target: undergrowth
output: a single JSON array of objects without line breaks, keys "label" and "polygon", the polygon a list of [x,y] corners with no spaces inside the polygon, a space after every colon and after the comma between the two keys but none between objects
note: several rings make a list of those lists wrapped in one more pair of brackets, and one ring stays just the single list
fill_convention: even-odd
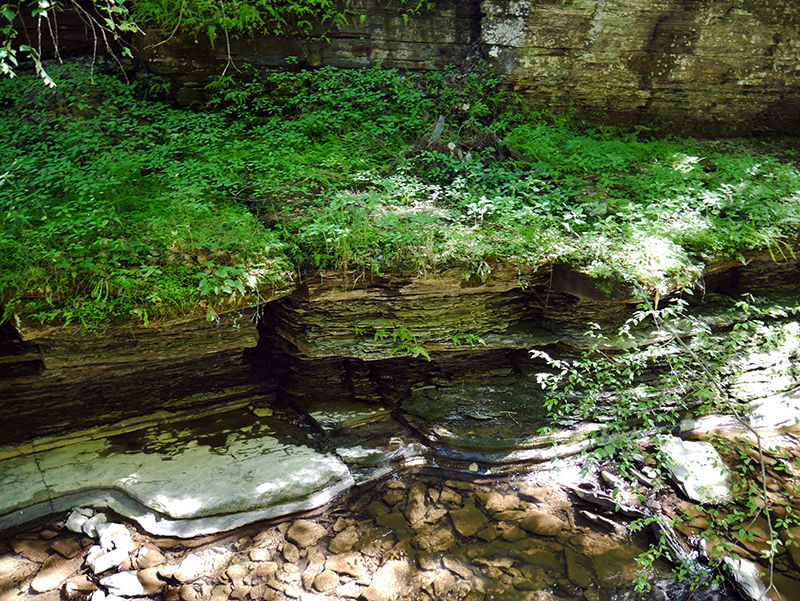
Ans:
[{"label": "undergrowth", "polygon": [[768,249],[778,258],[791,253],[790,241],[800,221],[800,174],[796,166],[732,142],[723,151],[714,142],[650,137],[648,132],[586,127],[524,108],[480,62],[428,75],[388,69],[252,70],[220,76],[209,85],[210,103],[202,110],[180,110],[141,98],[139,90],[77,62],[51,70],[58,87],[46,90],[34,77],[0,81],[0,131],[7,144],[0,168],[0,284],[6,319],[13,313],[33,314],[41,320],[100,327],[109,319],[148,321],[203,310],[211,317],[227,306],[255,302],[263,292],[314,270],[424,273],[446,267],[462,268],[466,276],[489,274],[498,261],[534,264],[569,262],[610,289],[621,284],[643,295],[664,294],[693,282],[707,263],[755,249]]}]

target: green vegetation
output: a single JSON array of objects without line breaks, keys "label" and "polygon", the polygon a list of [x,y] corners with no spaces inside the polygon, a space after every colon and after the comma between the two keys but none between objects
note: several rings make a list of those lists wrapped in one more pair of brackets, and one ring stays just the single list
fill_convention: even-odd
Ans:
[{"label": "green vegetation", "polygon": [[[540,351],[531,351],[532,357],[544,360],[549,369],[540,373],[537,378],[550,397],[544,403],[551,421],[557,424],[576,417],[605,424],[603,439],[583,457],[585,470],[594,465],[617,468],[629,481],[637,482],[636,462],[649,455],[657,466],[665,464],[651,441],[671,431],[686,415],[733,414],[747,433],[733,440],[716,435],[710,437],[734,473],[730,496],[717,502],[693,506],[688,516],[677,515],[674,523],[684,522],[695,529],[709,552],[710,567],[674,555],[661,528],[657,543],[636,561],[645,566],[664,556],[676,564],[675,575],[696,585],[721,578],[724,557],[739,558],[736,545],[757,540],[762,560],[768,565],[768,582],[771,587],[775,557],[793,542],[790,530],[800,524],[800,518],[793,509],[790,491],[797,487],[800,461],[785,450],[763,448],[759,434],[750,426],[747,406],[737,394],[744,369],[759,369],[758,357],[783,357],[786,362],[796,355],[799,341],[797,323],[790,319],[800,314],[800,303],[782,305],[753,298],[731,304],[729,318],[720,321],[734,324],[714,331],[708,323],[692,316],[688,303],[679,298],[659,310],[647,302],[620,329],[616,341],[606,337],[595,323],[591,333],[596,339],[595,345],[573,360],[554,359]],[[631,529],[642,529],[659,521],[671,530],[671,521],[659,514],[632,522]],[[787,480],[786,488],[767,486],[769,481],[766,465]],[[650,590],[645,571],[637,579],[637,590]]]},{"label": "green vegetation", "polygon": [[[226,41],[233,37],[256,34],[295,35],[323,35],[327,27],[360,17],[349,1],[337,2],[330,0],[251,0],[243,2],[225,3],[212,0],[185,0],[179,3],[164,2],[157,0],[137,0],[131,7],[132,14],[136,22],[144,24],[154,24],[166,29],[192,35],[205,34],[213,46],[219,39]],[[434,3],[427,0],[386,0],[386,4],[397,6],[399,14],[407,16],[432,7]]]},{"label": "green vegetation", "polygon": [[466,275],[486,275],[498,261],[538,264],[569,261],[611,289],[623,285],[645,295],[662,295],[693,282],[704,264],[754,248],[769,248],[777,257],[786,252],[800,220],[800,170],[748,146],[681,139],[652,139],[643,132],[583,128],[578,124],[525,110],[480,63],[440,73],[406,73],[390,69],[287,71],[252,70],[241,76],[222,75],[209,86],[213,99],[202,111],[179,110],[140,98],[138,89],[74,62],[51,71],[58,86],[49,90],[33,77],[0,81],[0,130],[6,143],[0,174],[0,282],[6,317],[15,312],[35,313],[41,320],[98,327],[107,319],[149,320],[201,310],[211,318],[224,307],[255,302],[261,291],[292,281],[294,271],[318,270],[423,273],[446,267],[462,267]]}]

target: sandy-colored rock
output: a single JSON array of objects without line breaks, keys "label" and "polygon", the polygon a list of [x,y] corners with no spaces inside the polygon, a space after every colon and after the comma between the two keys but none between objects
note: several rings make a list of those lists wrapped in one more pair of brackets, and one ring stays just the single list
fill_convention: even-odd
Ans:
[{"label": "sandy-colored rock", "polygon": [[531,511],[526,516],[519,524],[521,528],[531,533],[543,536],[557,536],[566,528],[566,524],[557,517],[552,515],[536,511]]},{"label": "sandy-colored rock", "polygon": [[158,576],[158,568],[154,567],[147,568],[138,570],[137,576],[143,588],[148,595],[160,594],[163,590],[166,583]]},{"label": "sandy-colored rock", "polygon": [[453,532],[451,528],[439,525],[427,526],[418,533],[412,540],[413,545],[421,550],[433,553],[446,551],[455,546],[456,542]]},{"label": "sandy-colored rock", "polygon": [[50,555],[50,545],[47,541],[20,539],[14,539],[9,542],[14,552],[32,561],[43,563]]},{"label": "sandy-colored rock", "polygon": [[305,548],[316,544],[318,540],[327,534],[326,529],[321,525],[315,522],[308,520],[301,519],[294,522],[286,533],[286,539],[297,545],[299,548]]},{"label": "sandy-colored rock", "polygon": [[80,594],[86,594],[90,593],[98,588],[97,584],[89,578],[86,574],[70,577],[63,585],[63,593],[65,598],[69,599],[73,598]]},{"label": "sandy-colored rock", "polygon": [[461,509],[450,512],[450,517],[456,530],[461,536],[470,537],[487,526],[489,521],[484,513],[472,505],[468,505]]},{"label": "sandy-colored rock", "polygon": [[365,565],[364,560],[360,553],[351,552],[346,554],[335,555],[327,559],[325,565],[325,569],[331,570],[337,573],[352,576],[357,578],[367,573],[367,569]]},{"label": "sandy-colored rock", "polygon": [[290,563],[294,563],[298,561],[300,557],[300,551],[297,546],[291,543],[285,543],[282,550],[282,555],[285,561]]},{"label": "sandy-colored rock", "polygon": [[354,526],[349,526],[337,534],[329,543],[329,551],[334,554],[340,554],[351,550],[359,540],[361,535],[358,529]]},{"label": "sandy-colored rock", "polygon": [[261,578],[268,579],[272,578],[277,572],[279,567],[277,563],[273,561],[264,561],[259,563],[256,569],[256,575]]},{"label": "sandy-colored rock", "polygon": [[322,593],[331,592],[339,586],[340,580],[338,574],[332,570],[328,570],[326,569],[319,573],[314,579],[313,585],[316,590]]},{"label": "sandy-colored rock", "polygon": [[37,592],[41,593],[58,589],[70,577],[76,574],[81,567],[83,562],[81,558],[66,559],[59,555],[52,555],[44,563],[31,584],[31,588]]},{"label": "sandy-colored rock", "polygon": [[258,562],[262,562],[270,560],[272,556],[272,554],[269,549],[262,547],[256,547],[249,550],[248,555],[251,561]]},{"label": "sandy-colored rock", "polygon": [[502,494],[495,491],[477,495],[483,504],[486,511],[491,515],[497,514],[501,512],[515,510],[519,507],[520,501],[518,496],[511,494]]},{"label": "sandy-colored rock", "polygon": [[136,561],[137,565],[140,570],[146,569],[163,564],[165,560],[164,555],[155,546],[149,545],[145,545],[141,547],[136,555]]},{"label": "sandy-colored rock", "polygon": [[82,550],[82,547],[79,541],[71,538],[65,539],[57,539],[50,542],[51,548],[63,557],[69,559],[76,557]]},{"label": "sandy-colored rock", "polygon": [[389,528],[395,531],[400,530],[406,530],[410,528],[410,525],[404,514],[398,511],[395,511],[377,516],[375,520],[377,525]]},{"label": "sandy-colored rock", "polygon": [[408,583],[412,567],[407,556],[396,556],[396,558],[390,559],[382,564],[376,572],[369,586],[361,592],[361,597],[367,601],[394,601],[405,596],[409,588]]}]

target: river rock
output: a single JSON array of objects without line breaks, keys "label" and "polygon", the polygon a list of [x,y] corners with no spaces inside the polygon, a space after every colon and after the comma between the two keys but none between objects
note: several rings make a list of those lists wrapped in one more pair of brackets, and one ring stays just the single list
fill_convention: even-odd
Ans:
[{"label": "river rock", "polygon": [[470,537],[485,527],[489,521],[485,514],[473,505],[468,505],[463,508],[456,510],[450,512],[450,517],[456,530],[461,536]]},{"label": "river rock", "polygon": [[356,578],[360,578],[368,572],[363,558],[360,553],[351,552],[346,554],[335,555],[327,559],[325,565],[325,569],[331,570],[337,573],[352,576]]},{"label": "river rock", "polygon": [[521,528],[531,533],[543,536],[557,536],[565,529],[566,524],[556,516],[536,511],[531,511],[526,516],[519,524]]},{"label": "river rock", "polygon": [[456,543],[453,532],[451,528],[438,525],[432,525],[419,530],[417,535],[412,540],[414,546],[424,551],[433,553],[446,551],[453,547]]},{"label": "river rock", "polygon": [[665,458],[665,463],[673,478],[688,497],[702,503],[718,501],[730,495],[730,471],[724,463],[721,457],[711,443],[702,441],[684,441],[677,437],[662,436],[658,441],[659,447]]},{"label": "river rock", "polygon": [[426,500],[425,500],[427,488],[424,483],[418,481],[413,483],[408,492],[408,500],[405,515],[412,528],[417,528],[424,520],[427,513]]},{"label": "river rock", "polygon": [[325,569],[314,578],[313,585],[318,592],[325,593],[331,592],[339,586],[340,580],[338,574],[332,570]]},{"label": "river rock", "polygon": [[[339,554],[349,551],[353,548],[360,538],[359,529],[352,525],[347,527],[336,535],[329,543],[329,551],[334,554]],[[402,518],[402,514],[399,514]]]},{"label": "river rock", "polygon": [[361,597],[367,601],[393,601],[406,596],[409,589],[408,583],[412,568],[408,555],[407,543],[400,543],[387,554],[391,557],[379,567],[368,587],[361,592]]},{"label": "river rock", "polygon": [[305,548],[316,544],[318,540],[327,534],[326,529],[319,524],[308,520],[301,519],[294,522],[286,533],[286,539],[294,543],[301,548]]}]

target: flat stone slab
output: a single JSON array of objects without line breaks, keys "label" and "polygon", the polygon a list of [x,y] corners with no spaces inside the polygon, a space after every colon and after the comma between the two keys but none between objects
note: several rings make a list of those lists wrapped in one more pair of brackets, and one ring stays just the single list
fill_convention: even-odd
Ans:
[{"label": "flat stone slab", "polygon": [[351,487],[355,482],[348,468],[335,455],[315,449],[312,431],[288,414],[257,418],[245,409],[189,422],[153,427],[139,431],[15,457],[0,462],[0,531],[54,512],[63,511],[79,505],[105,506],[136,521],[151,534],[190,537],[233,528],[250,522],[322,506]]}]

